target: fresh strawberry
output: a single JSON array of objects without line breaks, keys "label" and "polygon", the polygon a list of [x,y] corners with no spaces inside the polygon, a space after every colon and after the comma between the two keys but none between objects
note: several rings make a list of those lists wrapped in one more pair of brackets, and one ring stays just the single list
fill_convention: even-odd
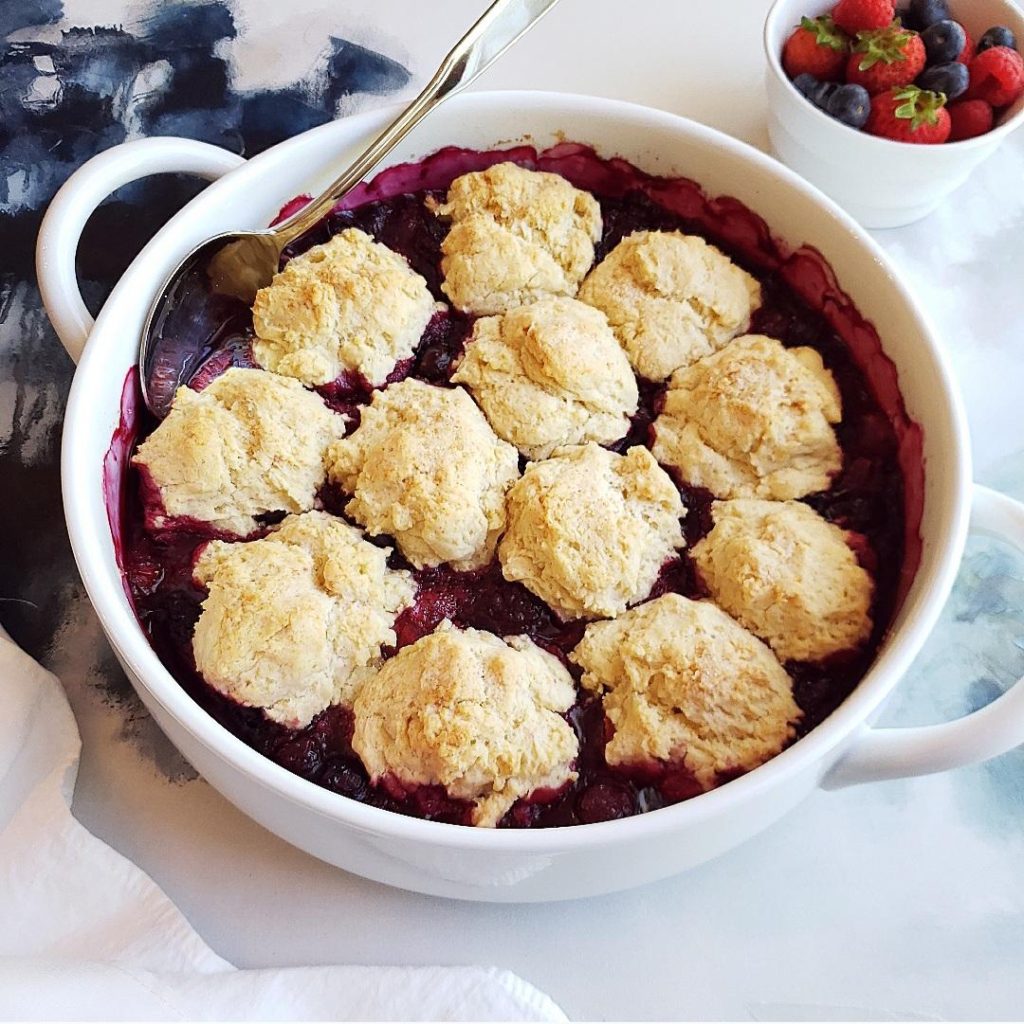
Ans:
[{"label": "fresh strawberry", "polygon": [[983,99],[997,109],[1012,103],[1024,92],[1024,59],[1017,51],[1005,46],[998,46],[987,49],[976,55],[969,65],[970,83],[965,99]]},{"label": "fresh strawberry", "polygon": [[936,144],[947,141],[951,128],[950,115],[944,108],[946,98],[943,94],[922,90],[915,86],[906,86],[886,91],[872,98],[872,107],[865,129],[869,133],[895,141],[919,144]]},{"label": "fresh strawberry", "polygon": [[925,69],[926,60],[925,47],[918,33],[900,28],[898,23],[883,29],[859,32],[846,66],[846,82],[863,86],[871,95],[911,83]]},{"label": "fresh strawberry", "polygon": [[892,22],[895,16],[895,9],[892,0],[839,0],[832,12],[835,23],[842,29],[851,34],[862,31],[882,28]]},{"label": "fresh strawberry", "polygon": [[965,43],[960,53],[955,60],[968,66],[976,53],[976,45],[967,28],[963,26],[965,34]]},{"label": "fresh strawberry", "polygon": [[850,42],[846,34],[837,28],[829,14],[814,19],[803,17],[800,24],[788,39],[783,50],[782,58],[784,69],[792,80],[802,73],[808,73],[822,81],[841,81]]},{"label": "fresh strawberry", "polygon": [[948,107],[951,124],[949,141],[957,141],[975,137],[986,133],[992,128],[994,121],[993,107],[983,100],[978,99],[962,101],[952,104]]}]

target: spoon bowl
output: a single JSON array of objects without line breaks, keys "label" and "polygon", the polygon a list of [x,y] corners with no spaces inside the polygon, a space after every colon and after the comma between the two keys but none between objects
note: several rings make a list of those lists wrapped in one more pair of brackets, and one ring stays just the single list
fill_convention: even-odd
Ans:
[{"label": "spoon bowl", "polygon": [[173,272],[151,309],[144,328],[139,364],[141,389],[146,406],[161,420],[169,411],[176,391],[195,377],[210,357],[221,350],[226,326],[250,308],[259,289],[269,284],[279,267],[281,244],[277,235],[269,230],[243,233],[224,233],[207,240],[190,253]]}]

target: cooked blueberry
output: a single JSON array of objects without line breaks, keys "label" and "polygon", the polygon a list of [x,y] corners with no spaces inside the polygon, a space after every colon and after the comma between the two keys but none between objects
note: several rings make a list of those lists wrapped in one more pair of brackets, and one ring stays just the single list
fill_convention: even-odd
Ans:
[{"label": "cooked blueberry", "polygon": [[825,112],[837,120],[853,128],[860,128],[866,123],[871,109],[870,96],[864,87],[854,84],[844,84],[835,89],[828,98],[825,105]]},{"label": "cooked blueberry", "polygon": [[966,32],[957,22],[947,19],[931,25],[920,34],[926,51],[928,66],[955,61],[966,44]]},{"label": "cooked blueberry", "polygon": [[910,7],[910,14],[919,29],[924,29],[938,22],[952,18],[947,0],[911,0]]},{"label": "cooked blueberry", "polygon": [[958,62],[954,61],[929,67],[919,75],[916,84],[923,89],[944,93],[949,101],[962,95],[967,90],[969,83],[969,72],[967,66]]},{"label": "cooked blueberry", "polygon": [[978,53],[993,47],[1004,46],[1016,50],[1016,37],[1010,28],[1003,26],[995,26],[987,30],[980,38],[976,48]]}]

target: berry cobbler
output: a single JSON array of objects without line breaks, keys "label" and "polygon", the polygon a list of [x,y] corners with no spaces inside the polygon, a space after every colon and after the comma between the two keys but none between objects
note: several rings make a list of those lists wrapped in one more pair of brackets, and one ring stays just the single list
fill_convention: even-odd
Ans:
[{"label": "berry cobbler", "polygon": [[290,248],[251,309],[228,305],[209,359],[178,391],[165,421],[146,419],[129,378],[119,443],[133,452],[112,518],[127,592],[154,650],[192,698],[245,743],[310,782],[377,807],[447,823],[502,828],[549,827],[618,819],[698,796],[764,764],[832,713],[870,667],[917,557],[905,507],[915,489],[912,433],[872,327],[857,316],[817,252],[785,249],[754,214],[730,198],[710,199],[690,180],[657,178],[567,142],[550,150],[446,151],[378,175]]}]

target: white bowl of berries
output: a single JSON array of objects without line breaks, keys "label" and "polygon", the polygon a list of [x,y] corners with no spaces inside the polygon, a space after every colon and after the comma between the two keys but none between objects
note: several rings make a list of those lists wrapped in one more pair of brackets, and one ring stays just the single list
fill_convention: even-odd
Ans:
[{"label": "white bowl of berries", "polygon": [[842,205],[868,229],[907,225],[927,215],[1024,121],[1024,10],[1009,0],[899,0],[775,0],[765,24],[770,138],[775,155]]}]

